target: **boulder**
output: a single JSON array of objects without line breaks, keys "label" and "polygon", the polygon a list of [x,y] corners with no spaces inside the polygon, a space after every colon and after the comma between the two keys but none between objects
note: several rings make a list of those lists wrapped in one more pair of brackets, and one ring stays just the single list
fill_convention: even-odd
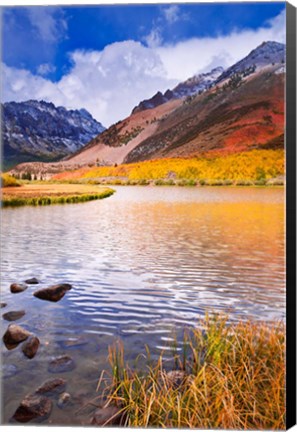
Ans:
[{"label": "boulder", "polygon": [[40,343],[39,339],[35,336],[31,335],[28,340],[23,344],[22,349],[24,355],[30,359],[32,359],[36,354],[39,347]]},{"label": "boulder", "polygon": [[26,284],[13,283],[10,287],[10,291],[13,293],[19,293],[24,291],[28,288]]},{"label": "boulder", "polygon": [[61,409],[65,407],[68,403],[70,400],[70,394],[65,392],[61,394],[57,403],[57,406]]},{"label": "boulder", "polygon": [[10,324],[7,329],[3,337],[3,341],[7,348],[12,348],[14,347],[21,342],[27,339],[31,334],[31,333],[24,329],[22,327],[15,324]]},{"label": "boulder", "polygon": [[59,373],[72,371],[76,366],[74,361],[71,357],[67,355],[63,355],[55,358],[49,363],[48,371],[51,373]]},{"label": "boulder", "polygon": [[13,419],[17,421],[22,423],[26,423],[34,419],[40,421],[44,420],[48,418],[51,412],[52,408],[52,401],[48,398],[44,396],[40,395],[32,394],[28,394],[22,401],[13,416]]},{"label": "boulder", "polygon": [[34,278],[30,278],[26,280],[25,281],[26,284],[39,284],[39,280],[37,278],[33,277]]},{"label": "boulder", "polygon": [[118,425],[123,424],[124,417],[123,413],[119,407],[113,406],[109,406],[105,408],[100,408],[95,411],[92,418],[91,423],[93,425],[99,426],[103,426]]},{"label": "boulder", "polygon": [[25,315],[25,311],[23,310],[19,310],[21,311],[13,311],[5,313],[2,315],[5,320],[9,321],[13,321],[17,320],[21,318]]},{"label": "boulder", "polygon": [[3,302],[1,302],[0,305],[1,308],[3,308],[7,306],[7,303]]},{"label": "boulder", "polygon": [[49,301],[56,302],[63,298],[67,291],[71,289],[73,287],[69,284],[64,283],[66,284],[58,284],[47,288],[41,289],[35,292],[34,291],[34,296],[40,299]]},{"label": "boulder", "polygon": [[35,394],[47,396],[55,396],[59,394],[64,392],[66,387],[66,380],[62,378],[53,378],[55,379],[50,379],[44,382],[35,392]]}]

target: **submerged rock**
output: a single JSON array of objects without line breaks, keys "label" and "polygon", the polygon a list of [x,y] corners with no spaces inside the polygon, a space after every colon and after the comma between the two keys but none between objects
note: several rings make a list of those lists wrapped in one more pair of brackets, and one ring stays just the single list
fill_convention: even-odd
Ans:
[{"label": "submerged rock", "polygon": [[52,401],[48,398],[42,395],[30,394],[25,397],[20,404],[13,416],[13,419],[17,421],[22,423],[26,423],[34,419],[36,419],[40,421],[44,420],[48,418],[51,412],[52,408]]},{"label": "submerged rock", "polygon": [[25,284],[13,283],[10,287],[10,291],[13,293],[19,293],[24,291],[29,287]]},{"label": "submerged rock", "polygon": [[23,310],[19,310],[21,311],[13,311],[5,313],[2,315],[5,320],[9,321],[13,321],[17,320],[21,318],[25,315],[25,311]]},{"label": "submerged rock", "polygon": [[35,336],[31,336],[28,340],[27,343],[26,341],[22,347],[22,350],[25,356],[31,359],[35,356],[39,347],[40,343],[39,339]]},{"label": "submerged rock", "polygon": [[34,278],[30,278],[26,280],[25,281],[26,284],[39,284],[39,280],[37,278],[33,277]]},{"label": "submerged rock", "polygon": [[56,302],[63,298],[67,291],[68,291],[73,287],[69,284],[64,283],[66,284],[58,284],[47,288],[41,289],[35,292],[34,291],[34,296],[40,299],[49,301]]},{"label": "submerged rock", "polygon": [[25,340],[31,335],[31,333],[24,329],[22,327],[15,324],[10,324],[7,329],[3,337],[3,341],[7,348],[10,349],[15,347],[16,345]]},{"label": "submerged rock", "polygon": [[19,370],[16,365],[12,364],[4,364],[6,365],[2,365],[1,370],[1,376],[4,378],[9,378],[16,375],[18,372],[19,374]]},{"label": "submerged rock", "polygon": [[7,303],[3,302],[1,302],[0,305],[1,308],[3,308],[7,306]]},{"label": "submerged rock", "polygon": [[72,371],[76,366],[74,361],[71,357],[67,355],[63,355],[55,358],[49,363],[48,371],[51,373],[59,373]]},{"label": "submerged rock", "polygon": [[166,379],[171,386],[176,389],[185,384],[187,380],[187,376],[185,372],[181,370],[173,370],[165,373],[167,374],[165,375]]},{"label": "submerged rock", "polygon": [[109,406],[105,408],[100,408],[95,411],[92,418],[91,423],[93,425],[102,426],[119,425],[123,423],[124,418],[123,413],[122,413],[120,408],[115,406]]},{"label": "submerged rock", "polygon": [[50,396],[55,396],[61,393],[63,393],[66,388],[66,380],[62,378],[55,378],[45,381],[35,392],[35,394]]},{"label": "submerged rock", "polygon": [[70,401],[70,397],[71,397],[69,393],[64,392],[64,393],[61,394],[57,403],[57,406],[61,409],[65,407],[68,403]]}]

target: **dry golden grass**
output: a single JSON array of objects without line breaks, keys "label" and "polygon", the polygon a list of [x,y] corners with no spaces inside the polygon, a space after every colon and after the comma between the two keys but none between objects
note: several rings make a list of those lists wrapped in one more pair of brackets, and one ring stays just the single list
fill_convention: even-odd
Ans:
[{"label": "dry golden grass", "polygon": [[40,205],[82,202],[91,200],[104,198],[112,195],[114,191],[110,188],[87,185],[67,184],[49,184],[45,183],[41,184],[37,183],[38,184],[25,184],[21,187],[11,187],[2,191],[2,206],[9,206],[34,205]]},{"label": "dry golden grass", "polygon": [[112,384],[105,389],[107,396],[107,404],[117,404],[125,414],[126,426],[143,427],[160,427],[218,429],[285,429],[285,329],[283,323],[277,323],[271,326],[251,322],[227,325],[226,318],[206,316],[203,327],[194,331],[185,338],[182,354],[174,353],[175,366],[182,378],[181,380],[172,379],[172,373],[166,372],[162,355],[154,365],[150,360],[149,350],[147,353],[147,367],[145,371],[133,371],[125,364],[123,346],[110,347],[109,357],[112,369]]}]

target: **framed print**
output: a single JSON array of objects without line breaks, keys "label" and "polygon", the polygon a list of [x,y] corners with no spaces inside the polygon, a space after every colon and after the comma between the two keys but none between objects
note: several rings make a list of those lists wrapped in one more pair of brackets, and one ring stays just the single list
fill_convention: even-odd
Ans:
[{"label": "framed print", "polygon": [[288,2],[216,2],[113,3],[82,4],[5,4],[1,6],[1,207],[1,424],[7,426],[55,426],[198,429],[209,430],[286,430],[296,424],[296,8]]}]

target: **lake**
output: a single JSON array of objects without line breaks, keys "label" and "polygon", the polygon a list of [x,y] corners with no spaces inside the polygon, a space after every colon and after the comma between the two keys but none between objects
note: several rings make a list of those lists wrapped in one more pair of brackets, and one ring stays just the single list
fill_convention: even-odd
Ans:
[{"label": "lake", "polygon": [[[30,360],[23,356],[20,346],[10,352],[2,345],[3,380],[2,422],[7,423],[24,396],[50,378],[61,376],[68,380],[67,391],[72,395],[71,403],[62,409],[55,406],[50,417],[44,424],[87,424],[90,417],[89,409],[78,411],[81,406],[95,395],[97,381],[103,369],[108,369],[108,346],[118,340],[123,341],[128,359],[132,362],[147,344],[155,357],[163,350],[169,357],[175,332],[179,340],[184,329],[195,325],[207,310],[228,313],[230,321],[246,319],[271,321],[285,318],[284,188],[202,187],[116,187],[116,193],[111,198],[79,204],[2,209],[2,262],[1,301],[9,304],[1,312],[24,309],[27,314],[16,322],[39,337],[41,345],[35,358]],[[35,298],[32,294],[36,289],[61,282],[69,282],[74,286],[59,303],[51,303]],[[77,365],[73,371],[56,375],[48,372],[48,364],[53,356],[71,354]],[[19,282],[34,276],[41,280],[41,285],[31,285],[24,293],[10,294],[10,283]],[[10,323],[2,320],[1,337]]]}]

